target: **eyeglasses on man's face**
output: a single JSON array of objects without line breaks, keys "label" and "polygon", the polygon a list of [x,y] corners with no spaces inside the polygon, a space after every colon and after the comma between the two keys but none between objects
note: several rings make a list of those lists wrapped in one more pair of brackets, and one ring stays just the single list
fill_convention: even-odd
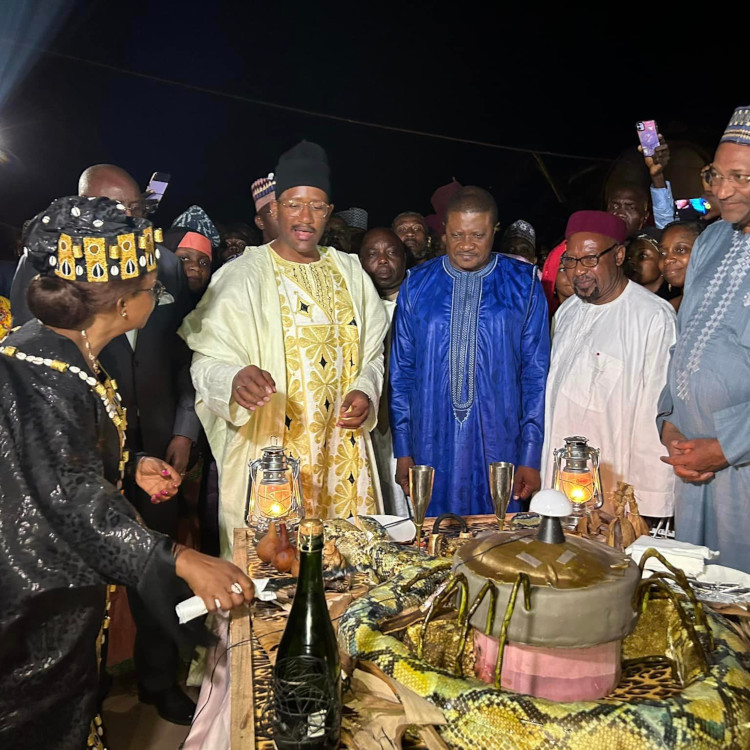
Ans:
[{"label": "eyeglasses on man's face", "polygon": [[716,169],[711,166],[701,173],[704,180],[710,186],[715,186],[725,181],[729,183],[737,185],[741,187],[747,187],[750,183],[750,175],[745,174],[733,173],[729,175],[721,175]]},{"label": "eyeglasses on man's face", "polygon": [[277,203],[286,208],[291,216],[298,216],[303,212],[305,207],[308,207],[313,215],[317,218],[326,218],[330,209],[330,204],[320,200],[304,201],[296,199],[279,200]]},{"label": "eyeglasses on man's face", "polygon": [[134,292],[134,295],[147,292],[152,294],[154,302],[158,304],[160,300],[166,293],[166,289],[162,282],[157,280],[152,287],[145,289],[141,289]]},{"label": "eyeglasses on man's face", "polygon": [[141,218],[145,216],[147,212],[147,205],[143,197],[129,202],[124,203],[128,215],[138,218]]},{"label": "eyeglasses on man's face", "polygon": [[617,242],[612,245],[598,254],[586,255],[579,258],[575,258],[566,255],[562,255],[560,261],[560,266],[563,268],[568,270],[576,267],[578,263],[587,268],[595,268],[599,263],[600,258],[613,250],[622,243]]}]

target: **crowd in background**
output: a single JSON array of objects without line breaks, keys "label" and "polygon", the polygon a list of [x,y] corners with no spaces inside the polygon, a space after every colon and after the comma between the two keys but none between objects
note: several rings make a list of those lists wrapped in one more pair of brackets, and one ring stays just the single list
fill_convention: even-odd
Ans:
[{"label": "crowd in background", "polygon": [[[675,517],[677,537],[721,550],[721,563],[750,571],[748,516],[750,444],[747,434],[750,279],[750,119],[747,108],[737,109],[713,157],[699,172],[702,195],[675,195],[664,173],[671,156],[666,141],[641,158],[651,185],[625,181],[608,185],[605,205],[574,212],[549,252],[539,246],[534,227],[522,217],[501,216],[489,191],[453,180],[433,193],[431,216],[397,205],[390,226],[370,226],[365,208],[335,209],[325,151],[304,141],[281,156],[273,172],[252,182],[253,220],[216,225],[199,205],[188,206],[157,239],[160,250],[155,309],[141,327],[116,333],[96,357],[115,380],[128,415],[127,440],[131,453],[147,453],[167,462],[183,478],[176,499],[161,503],[126,476],[122,488],[148,527],[213,555],[231,556],[231,529],[246,523],[247,466],[273,435],[303,461],[302,484],[307,510],[329,518],[376,512],[408,515],[408,469],[416,463],[437,467],[432,513],[491,513],[486,465],[504,459],[517,466],[513,492],[516,510],[552,478],[552,453],[569,435],[584,435],[602,451],[602,478],[607,491],[623,480],[633,485],[646,517]],[[128,600],[137,625],[135,660],[142,700],[155,703],[169,720],[189,722],[195,706],[176,688],[177,648],[131,584]],[[28,291],[43,270],[28,229],[1,237],[21,258],[0,262],[0,330],[9,331],[40,316],[29,308]],[[76,191],[82,199],[108,198],[136,222],[154,211],[154,201],[122,167],[102,164],[84,169]],[[62,268],[64,238],[46,256],[58,277],[81,281]]]}]

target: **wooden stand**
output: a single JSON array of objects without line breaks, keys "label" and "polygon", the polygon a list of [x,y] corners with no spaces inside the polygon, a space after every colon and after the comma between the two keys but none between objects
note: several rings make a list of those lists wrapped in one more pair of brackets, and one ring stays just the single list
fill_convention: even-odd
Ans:
[{"label": "wooden stand", "polygon": [[[256,750],[255,736],[253,662],[252,655],[252,624],[249,607],[245,606],[232,611],[230,623],[230,678],[231,700],[231,750]],[[248,529],[234,529],[233,562],[244,571],[248,571]]]}]

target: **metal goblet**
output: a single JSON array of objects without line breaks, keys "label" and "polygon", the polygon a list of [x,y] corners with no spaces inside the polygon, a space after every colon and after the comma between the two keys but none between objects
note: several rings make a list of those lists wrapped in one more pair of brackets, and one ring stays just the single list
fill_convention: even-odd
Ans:
[{"label": "metal goblet", "polygon": [[507,462],[493,462],[489,464],[489,472],[490,490],[495,514],[497,518],[499,529],[503,530],[507,508],[511,496],[514,478],[514,464]]},{"label": "metal goblet", "polygon": [[418,465],[409,468],[409,490],[416,530],[416,542],[419,550],[421,546],[422,530],[427,509],[431,499],[435,471],[433,467],[424,465]]}]

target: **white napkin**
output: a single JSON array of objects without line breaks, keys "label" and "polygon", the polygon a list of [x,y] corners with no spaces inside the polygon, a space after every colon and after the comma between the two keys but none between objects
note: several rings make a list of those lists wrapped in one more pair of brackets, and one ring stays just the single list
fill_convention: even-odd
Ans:
[{"label": "white napkin", "polygon": [[[191,620],[206,614],[208,611],[202,598],[198,596],[194,596],[176,605],[175,610],[179,620],[179,624],[183,624]],[[276,593],[264,591],[270,579],[266,578],[264,579],[252,579],[255,589],[255,594],[256,598],[262,601],[271,601],[277,598]],[[229,613],[221,609],[217,598],[215,602],[218,608],[217,613],[226,617]]]},{"label": "white napkin", "polygon": [[[625,550],[638,565],[643,555],[649,548],[653,548],[660,552],[664,558],[675,567],[681,569],[689,577],[696,577],[703,573],[705,566],[705,561],[718,557],[719,553],[706,547],[664,538],[655,538],[644,534]],[[663,564],[654,558],[650,558],[646,563],[645,570],[664,571],[668,570]]]},{"label": "white napkin", "polygon": [[[178,617],[179,624],[184,624],[207,613],[208,611],[202,598],[198,596],[194,596],[181,602],[175,606],[175,611]],[[218,614],[225,616],[227,613],[220,608],[218,599],[215,599]]]}]

